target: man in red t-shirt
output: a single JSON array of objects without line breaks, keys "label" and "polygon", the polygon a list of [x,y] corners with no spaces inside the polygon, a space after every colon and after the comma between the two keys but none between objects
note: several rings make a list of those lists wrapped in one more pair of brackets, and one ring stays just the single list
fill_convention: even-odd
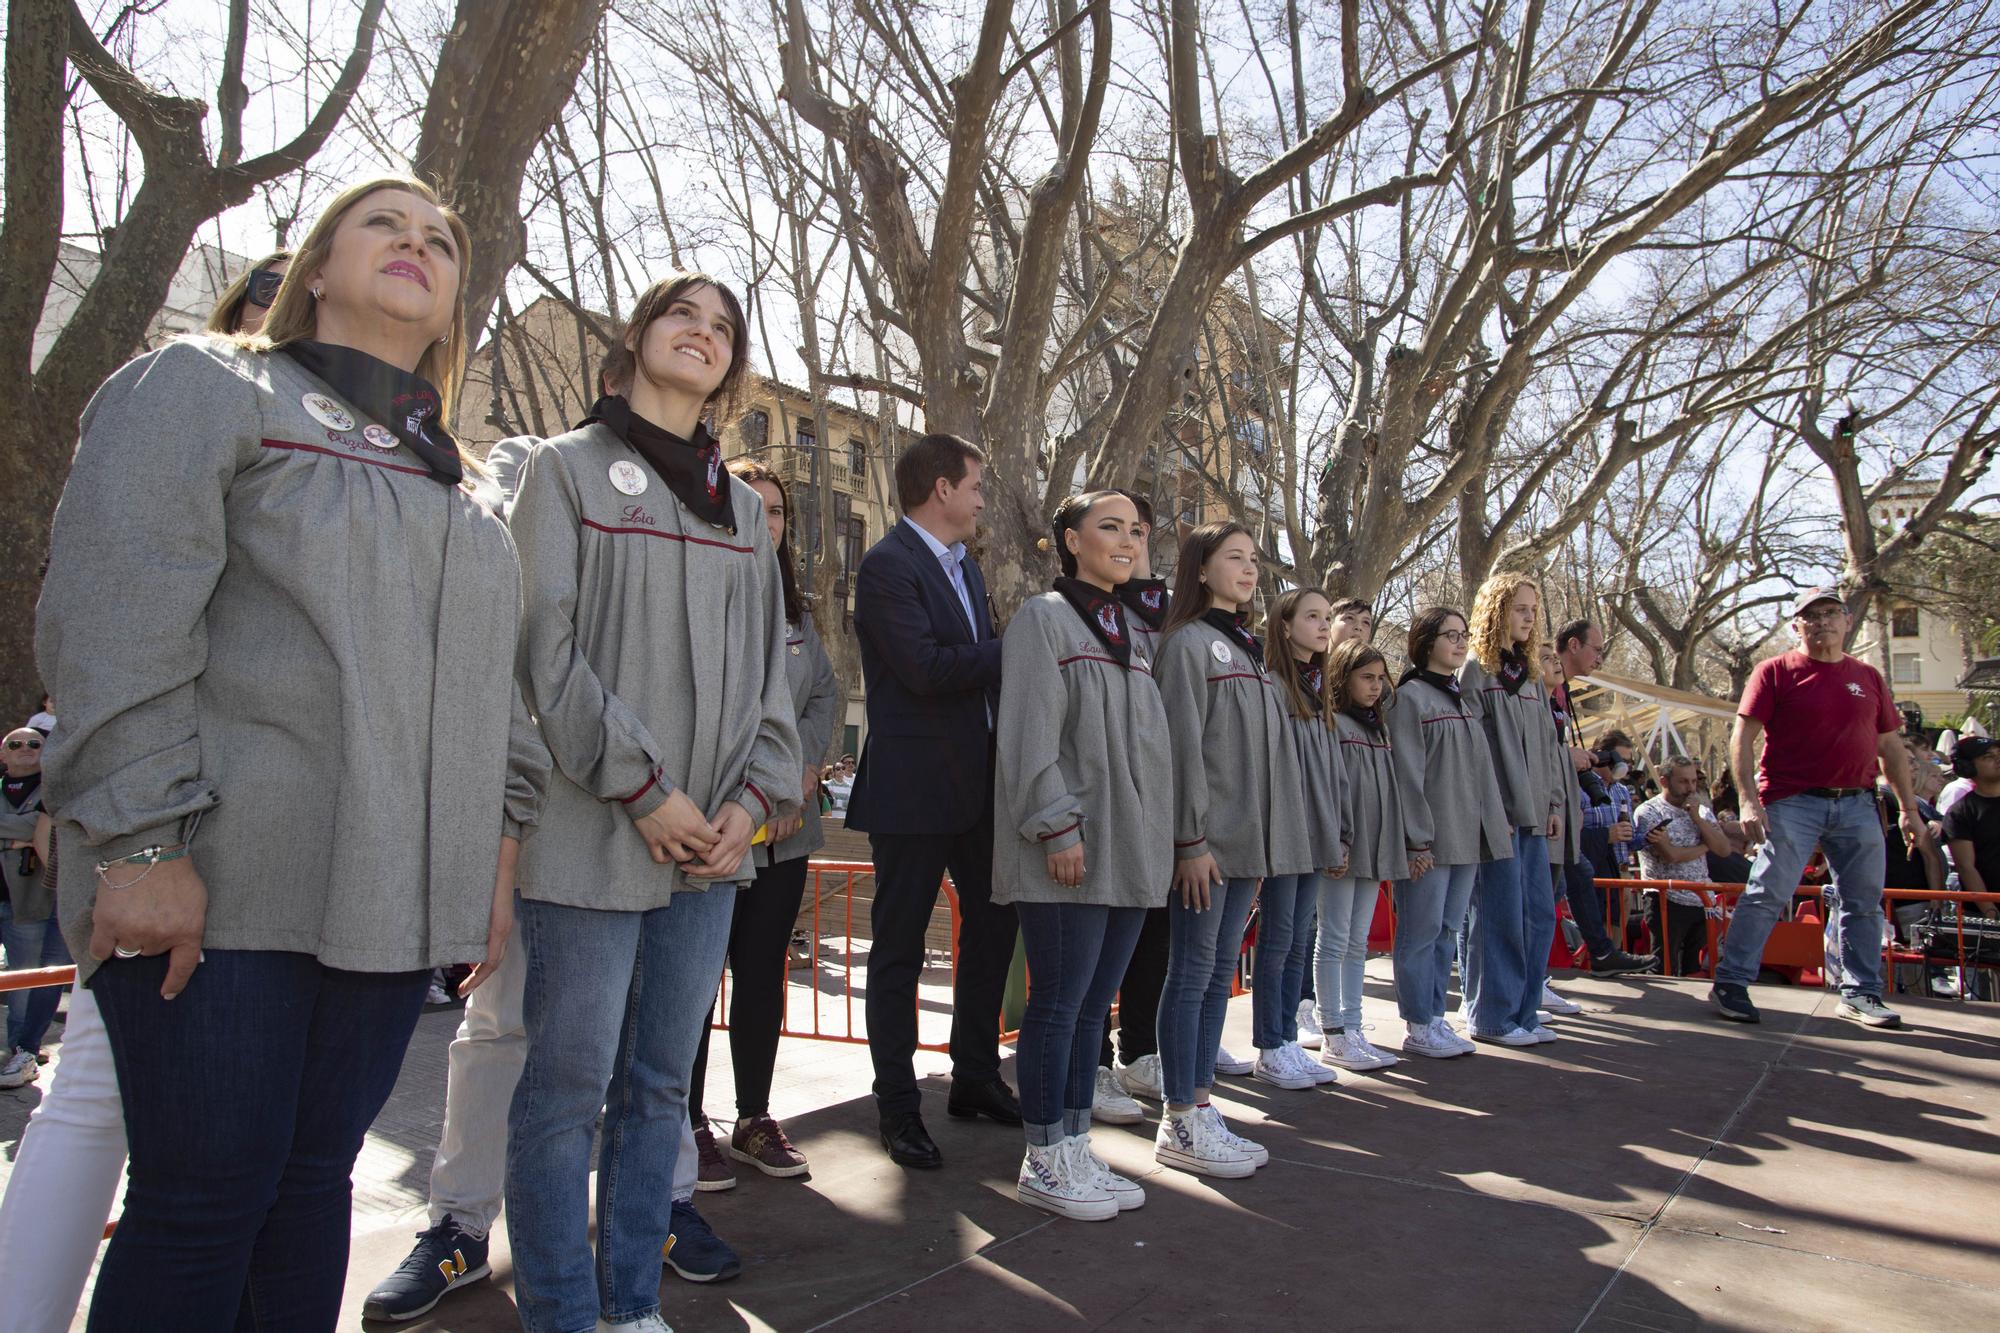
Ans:
[{"label": "man in red t-shirt", "polygon": [[1899,798],[1901,831],[1914,844],[1923,829],[1911,788],[1907,753],[1898,736],[1902,721],[1880,672],[1843,652],[1850,619],[1838,590],[1815,587],[1794,603],[1792,625],[1801,647],[1758,664],[1740,701],[1729,754],[1741,799],[1742,824],[1752,840],[1764,837],[1723,944],[1710,997],[1723,1018],[1751,1023],[1760,1019],[1746,986],[1757,977],[1770,930],[1790,902],[1815,845],[1825,852],[1837,905],[1841,1000],[1837,1015],[1877,1027],[1900,1027],[1901,1017],[1882,1003],[1882,897],[1885,869],[1885,842],[1875,794],[1877,764]]}]

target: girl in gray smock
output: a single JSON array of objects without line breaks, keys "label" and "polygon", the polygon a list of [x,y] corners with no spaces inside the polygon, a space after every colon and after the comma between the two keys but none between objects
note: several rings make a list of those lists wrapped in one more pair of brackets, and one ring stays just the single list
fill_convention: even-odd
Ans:
[{"label": "girl in gray smock", "polygon": [[1229,994],[1246,925],[1260,878],[1313,871],[1298,762],[1278,687],[1264,666],[1263,646],[1243,624],[1242,613],[1257,594],[1260,562],[1255,542],[1241,525],[1221,521],[1199,526],[1182,545],[1170,613],[1156,670],[1173,746],[1175,887],[1169,899],[1170,955],[1160,1014],[1160,1054],[1167,1111],[1156,1144],[1157,1160],[1204,1174],[1242,1177],[1269,1159],[1261,1147],[1232,1133],[1208,1100]]},{"label": "girl in gray smock", "polygon": [[1252,990],[1253,1039],[1258,1051],[1251,1076],[1276,1087],[1297,1090],[1335,1081],[1334,1070],[1307,1055],[1299,1043],[1299,1017],[1316,934],[1316,922],[1323,875],[1348,861],[1342,804],[1345,797],[1339,740],[1333,726],[1324,662],[1332,631],[1331,600],[1318,588],[1298,588],[1281,595],[1267,620],[1268,665],[1284,699],[1287,728],[1298,760],[1306,832],[1314,869],[1300,874],[1268,876],[1259,891],[1259,935]]},{"label": "girl in gray smock", "polygon": [[1051,532],[1063,572],[1053,591],[1026,601],[1005,631],[997,744],[993,900],[1017,907],[1031,985],[1019,1039],[1017,1072],[1027,1145],[1016,1188],[1023,1202],[1075,1220],[1106,1220],[1145,1201],[1140,1187],[1114,1173],[1091,1151],[1089,1132],[1105,1013],[1122,980],[1147,909],[1162,903],[1172,869],[1171,768],[1167,724],[1147,653],[1135,645],[1129,614],[1115,593],[1143,556],[1143,531],[1134,504],[1108,490],[1072,497],[1058,507]]},{"label": "girl in gray smock", "polygon": [[[1326,1034],[1323,1061],[1352,1070],[1377,1069],[1398,1063],[1397,1057],[1372,1045],[1365,1036],[1361,1004],[1368,940],[1382,881],[1408,877],[1412,867],[1392,749],[1383,710],[1390,692],[1384,655],[1362,642],[1350,640],[1334,646],[1326,665],[1343,772],[1343,825],[1350,855],[1321,885],[1315,981],[1320,1022]],[[1418,865],[1427,867],[1427,855],[1417,854]]]},{"label": "girl in gray smock", "polygon": [[1470,624],[1471,653],[1458,673],[1461,692],[1477,702],[1505,816],[1512,829],[1512,857],[1483,862],[1477,874],[1464,947],[1465,999],[1474,1038],[1523,1047],[1556,1039],[1537,1019],[1555,925],[1553,897],[1548,881],[1548,837],[1555,835],[1564,788],[1558,753],[1559,746],[1546,695],[1538,679],[1539,589],[1528,575],[1502,571],[1480,586]]},{"label": "girl in gray smock", "polygon": [[1409,666],[1400,682],[1388,723],[1403,805],[1405,836],[1412,850],[1430,853],[1431,870],[1396,881],[1392,889],[1397,919],[1393,953],[1398,1007],[1407,1029],[1402,1045],[1405,1054],[1448,1059],[1475,1049],[1445,1019],[1447,987],[1458,934],[1465,920],[1480,863],[1512,856],[1512,833],[1503,810],[1477,697],[1464,692],[1455,674],[1467,656],[1467,624],[1462,614],[1450,608],[1431,608],[1413,622],[1408,641]]},{"label": "girl in gray smock", "polygon": [[799,916],[809,870],[807,858],[825,844],[818,799],[818,772],[845,708],[839,681],[800,589],[787,535],[789,494],[780,475],[761,464],[739,458],[728,470],[757,494],[776,553],[785,610],[785,666],[802,752],[801,805],[789,831],[774,821],[768,841],[755,847],[756,877],[735,899],[728,949],[730,1053],[737,1110],[725,1157],[702,1110],[711,1036],[705,1023],[694,1065],[689,1100],[704,1189],[727,1188],[736,1183],[729,1159],[746,1163],[767,1175],[787,1178],[806,1174],[808,1163],[770,1113],[769,1099],[784,1013],[790,940]]}]

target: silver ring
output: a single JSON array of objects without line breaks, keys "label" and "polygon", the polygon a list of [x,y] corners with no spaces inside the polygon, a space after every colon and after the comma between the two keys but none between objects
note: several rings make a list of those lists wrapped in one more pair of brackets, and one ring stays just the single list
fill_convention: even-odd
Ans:
[{"label": "silver ring", "polygon": [[136,949],[128,949],[121,947],[114,947],[114,952],[116,956],[122,959],[129,959],[141,956],[141,951]]}]

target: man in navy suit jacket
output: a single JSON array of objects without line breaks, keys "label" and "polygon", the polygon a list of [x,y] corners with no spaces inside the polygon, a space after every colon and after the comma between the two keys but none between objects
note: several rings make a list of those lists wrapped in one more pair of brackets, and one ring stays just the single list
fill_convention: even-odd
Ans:
[{"label": "man in navy suit jacket", "polygon": [[860,645],[869,729],[846,814],[846,827],[869,832],[876,878],[865,1010],[884,1148],[902,1166],[941,1166],[941,1154],[923,1127],[912,1060],[917,1041],[916,1002],[926,932],[944,872],[949,869],[960,905],[959,955],[954,990],[950,1114],[1020,1124],[1019,1103],[999,1076],[998,1017],[1017,930],[1014,908],[991,903],[993,722],[997,709],[1002,656],[979,567],[964,550],[984,506],[981,451],[956,436],[930,433],[909,446],[895,466],[901,521],[866,554],[857,573],[854,621]]}]

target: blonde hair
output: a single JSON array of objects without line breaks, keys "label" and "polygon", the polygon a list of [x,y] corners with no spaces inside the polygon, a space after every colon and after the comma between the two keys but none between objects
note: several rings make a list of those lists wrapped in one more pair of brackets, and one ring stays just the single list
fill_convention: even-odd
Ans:
[{"label": "blonde hair", "polygon": [[240,332],[250,284],[254,276],[292,259],[292,250],[279,249],[243,269],[220,293],[204,327],[205,332],[221,335],[235,335]]},{"label": "blonde hair", "polygon": [[[437,390],[441,403],[441,424],[448,430],[455,413],[456,394],[464,372],[468,349],[464,295],[471,262],[469,233],[462,219],[444,202],[430,185],[410,175],[388,174],[347,186],[316,220],[293,258],[259,335],[238,335],[235,340],[250,351],[275,351],[293,342],[316,338],[318,303],[310,291],[329,257],[333,236],[346,215],[373,193],[394,190],[408,192],[439,208],[452,235],[459,276],[451,324],[443,340],[426,348],[415,370]],[[473,457],[461,449],[461,456],[469,461]]]},{"label": "blonde hair", "polygon": [[1291,650],[1289,625],[1307,596],[1317,596],[1330,603],[1326,593],[1318,587],[1300,587],[1283,592],[1267,616],[1265,630],[1268,668],[1281,686],[1294,717],[1303,721],[1318,721],[1330,727],[1334,710],[1331,703],[1332,683],[1330,674],[1323,670],[1318,712],[1312,708],[1312,695],[1304,679],[1302,669]]},{"label": "blonde hair", "polygon": [[1469,626],[1473,655],[1489,673],[1498,669],[1504,651],[1514,651],[1524,658],[1536,682],[1541,677],[1538,657],[1541,630],[1539,615],[1534,620],[1528,639],[1516,648],[1510,638],[1507,623],[1511,605],[1518,592],[1525,588],[1535,592],[1539,601],[1540,589],[1535,579],[1522,571],[1500,571],[1490,576],[1479,588],[1474,600]]}]

